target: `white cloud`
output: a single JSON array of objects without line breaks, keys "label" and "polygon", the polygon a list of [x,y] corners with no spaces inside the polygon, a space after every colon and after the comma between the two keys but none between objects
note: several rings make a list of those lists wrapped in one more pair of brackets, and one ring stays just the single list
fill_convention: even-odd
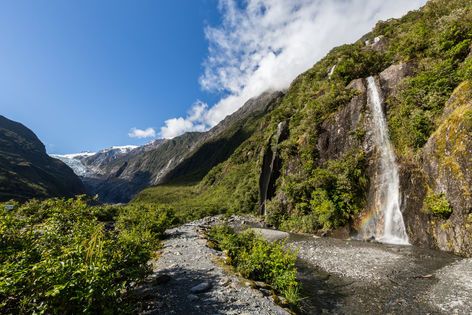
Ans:
[{"label": "white cloud", "polygon": [[156,132],[154,128],[140,129],[136,128],[132,128],[128,134],[129,137],[134,138],[152,138],[156,137]]},{"label": "white cloud", "polygon": [[419,8],[427,0],[250,0],[246,0],[242,6],[238,0],[219,0],[219,6],[222,16],[222,24],[216,27],[206,27],[205,33],[209,43],[209,53],[204,65],[204,72],[200,79],[202,89],[227,93],[228,94],[212,107],[199,107],[198,119],[194,119],[191,113],[185,118],[176,118],[166,121],[166,126],[161,129],[161,135],[168,137],[176,136],[186,131],[212,127],[229,114],[233,113],[250,98],[258,95],[269,89],[280,90],[286,88],[296,76],[310,67],[334,47],[343,44],[353,42],[372,29],[377,21],[404,15],[407,11]]},{"label": "white cloud", "polygon": [[186,118],[181,117],[169,119],[165,121],[165,125],[161,127],[160,134],[161,137],[166,139],[173,138],[182,134],[189,131],[205,131],[208,127],[205,121],[205,115],[208,108],[207,104],[200,101],[196,101],[187,114]]}]

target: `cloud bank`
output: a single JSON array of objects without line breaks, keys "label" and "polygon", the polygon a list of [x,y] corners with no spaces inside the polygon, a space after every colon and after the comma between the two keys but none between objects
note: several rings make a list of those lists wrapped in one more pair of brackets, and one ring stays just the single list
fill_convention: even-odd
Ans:
[{"label": "cloud bank", "polygon": [[173,118],[165,121],[165,126],[161,127],[160,136],[164,138],[172,138],[180,135],[186,132],[191,131],[205,131],[208,127],[205,122],[206,118],[205,116],[208,110],[208,105],[198,100],[191,108],[188,112],[186,118],[178,117],[180,118]]},{"label": "cloud bank", "polygon": [[306,70],[333,48],[342,44],[354,42],[366,33],[370,31],[377,21],[400,16],[425,4],[427,0],[247,0],[242,3],[236,0],[219,0],[219,7],[222,17],[222,24],[215,27],[208,26],[204,31],[209,44],[209,52],[204,64],[204,72],[199,81],[203,89],[212,92],[223,92],[226,96],[213,106],[209,107],[199,101],[192,107],[187,116],[167,120],[161,129],[160,135],[165,138],[170,138],[192,130],[201,131],[212,127],[240,107],[250,98],[258,95],[269,89],[280,90],[288,87],[291,81],[299,74]]},{"label": "cloud bank", "polygon": [[129,131],[128,136],[132,138],[137,138],[141,139],[146,138],[152,138],[156,137],[156,130],[153,128],[141,129],[135,128],[133,128]]}]

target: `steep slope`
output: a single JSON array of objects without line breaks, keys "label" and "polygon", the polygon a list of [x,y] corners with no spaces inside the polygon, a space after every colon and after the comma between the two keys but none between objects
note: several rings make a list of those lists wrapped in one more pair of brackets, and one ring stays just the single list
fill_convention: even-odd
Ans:
[{"label": "steep slope", "polygon": [[[100,200],[107,202],[127,202],[137,193],[143,189],[152,185],[167,183],[179,183],[190,184],[200,181],[212,167],[226,160],[237,148],[243,142],[254,132],[258,120],[273,108],[283,93],[277,92],[266,92],[256,98],[251,99],[238,110],[207,132],[190,132],[173,139],[163,140],[157,140],[151,144],[135,149],[107,160],[94,155],[81,160],[86,167],[92,170],[92,174],[85,176],[83,180],[91,194],[98,194]],[[100,165],[95,163],[101,161]]]},{"label": "steep slope", "polygon": [[378,167],[379,151],[372,138],[372,114],[368,106],[366,78],[373,75],[380,90],[390,135],[399,166],[401,209],[410,241],[415,244],[451,251],[466,256],[472,256],[472,230],[471,177],[472,144],[470,140],[469,86],[472,79],[472,0],[431,0],[420,10],[411,12],[402,18],[379,22],[373,31],[353,44],[335,48],[323,59],[293,82],[278,107],[262,120],[256,132],[238,148],[228,160],[212,169],[200,183],[190,190],[189,197],[183,198],[169,187],[156,187],[144,191],[136,198],[137,202],[155,201],[179,207],[187,206],[195,213],[234,211],[260,211],[270,223],[287,230],[327,233],[345,237],[360,235],[378,211],[374,200],[378,186]]},{"label": "steep slope", "polygon": [[30,198],[45,198],[55,196],[72,196],[84,193],[85,189],[80,180],[73,172],[73,171],[62,162],[48,156],[44,146],[34,133],[23,125],[0,116],[0,202],[11,199],[20,200],[26,200]]},{"label": "steep slope", "polygon": [[99,173],[92,176],[84,177],[83,180],[89,193],[98,195],[99,199],[104,202],[117,203],[127,202],[137,193],[141,190],[157,182],[168,170],[181,161],[183,156],[201,139],[202,133],[188,133],[176,138],[156,143],[133,150],[105,164],[100,168]]},{"label": "steep slope", "polygon": [[202,140],[186,156],[178,165],[171,170],[157,182],[158,184],[171,183],[192,183],[200,181],[209,171],[214,166],[228,159],[231,155],[254,131],[260,118],[272,110],[283,95],[281,92],[266,92],[259,96],[251,99],[233,114],[228,116],[216,126],[204,134]]}]

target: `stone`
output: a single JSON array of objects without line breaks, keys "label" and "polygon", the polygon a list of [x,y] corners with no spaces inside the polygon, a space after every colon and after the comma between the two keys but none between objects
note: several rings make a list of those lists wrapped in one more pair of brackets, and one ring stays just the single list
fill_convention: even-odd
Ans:
[{"label": "stone", "polygon": [[407,77],[413,75],[414,65],[411,61],[408,63],[403,63],[395,64],[382,71],[379,76],[382,89],[385,94],[396,94],[401,82]]},{"label": "stone", "polygon": [[270,296],[272,295],[272,291],[268,289],[261,288],[259,289],[261,293],[265,296]]},{"label": "stone", "polygon": [[190,289],[191,293],[202,293],[207,291],[211,289],[211,284],[207,282],[203,282],[195,286]]},{"label": "stone", "polygon": [[192,302],[197,300],[199,299],[197,295],[191,294],[190,294],[187,296],[188,300]]},{"label": "stone", "polygon": [[270,287],[267,283],[260,281],[255,281],[254,283],[256,287],[260,288],[264,288],[266,289]]},{"label": "stone", "polygon": [[220,280],[219,285],[226,287],[227,286],[231,283],[231,280],[227,278],[224,278]]},{"label": "stone", "polygon": [[250,230],[254,232],[255,234],[259,235],[266,240],[270,242],[275,242],[273,241],[282,240],[287,238],[291,235],[289,233],[281,231],[268,229],[258,228],[251,228]]}]

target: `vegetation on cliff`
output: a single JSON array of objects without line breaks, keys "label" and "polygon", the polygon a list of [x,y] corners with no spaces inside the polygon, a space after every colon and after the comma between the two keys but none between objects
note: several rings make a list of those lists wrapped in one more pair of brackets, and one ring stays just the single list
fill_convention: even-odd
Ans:
[{"label": "vegetation on cliff", "polygon": [[[419,166],[424,145],[445,121],[445,105],[455,89],[461,82],[472,79],[472,0],[431,0],[422,9],[408,13],[403,18],[379,22],[371,32],[355,43],[335,48],[324,58],[294,80],[277,107],[257,123],[257,130],[234,153],[229,159],[213,168],[200,183],[192,187],[193,197],[181,199],[168,198],[164,204],[188,205],[187,209],[199,214],[234,211],[253,212],[258,210],[261,202],[266,203],[267,218],[275,226],[290,230],[303,231],[331,230],[352,222],[365,207],[368,198],[369,180],[367,169],[370,157],[362,145],[368,131],[362,127],[342,136],[352,140],[350,145],[339,149],[337,154],[323,158],[322,137],[326,130],[326,124],[334,120],[355,98],[363,93],[349,85],[353,80],[378,74],[392,65],[405,64],[410,69],[407,78],[399,81],[385,93],[389,129],[398,159]],[[288,123],[288,138],[277,145],[276,149],[282,162],[274,189],[275,193],[266,200],[258,200],[258,183],[264,155],[268,147],[274,150],[273,137],[280,122]],[[136,200],[141,202],[160,201],[167,187],[155,187],[144,191]],[[365,113],[361,112],[361,122]]]},{"label": "vegetation on cliff", "polygon": [[71,197],[77,194],[85,193],[85,189],[81,181],[73,172],[73,171],[62,162],[47,155],[46,150],[44,145],[32,131],[20,123],[10,120],[0,115],[0,201],[5,201],[10,199],[21,200],[26,200],[30,198]]}]

